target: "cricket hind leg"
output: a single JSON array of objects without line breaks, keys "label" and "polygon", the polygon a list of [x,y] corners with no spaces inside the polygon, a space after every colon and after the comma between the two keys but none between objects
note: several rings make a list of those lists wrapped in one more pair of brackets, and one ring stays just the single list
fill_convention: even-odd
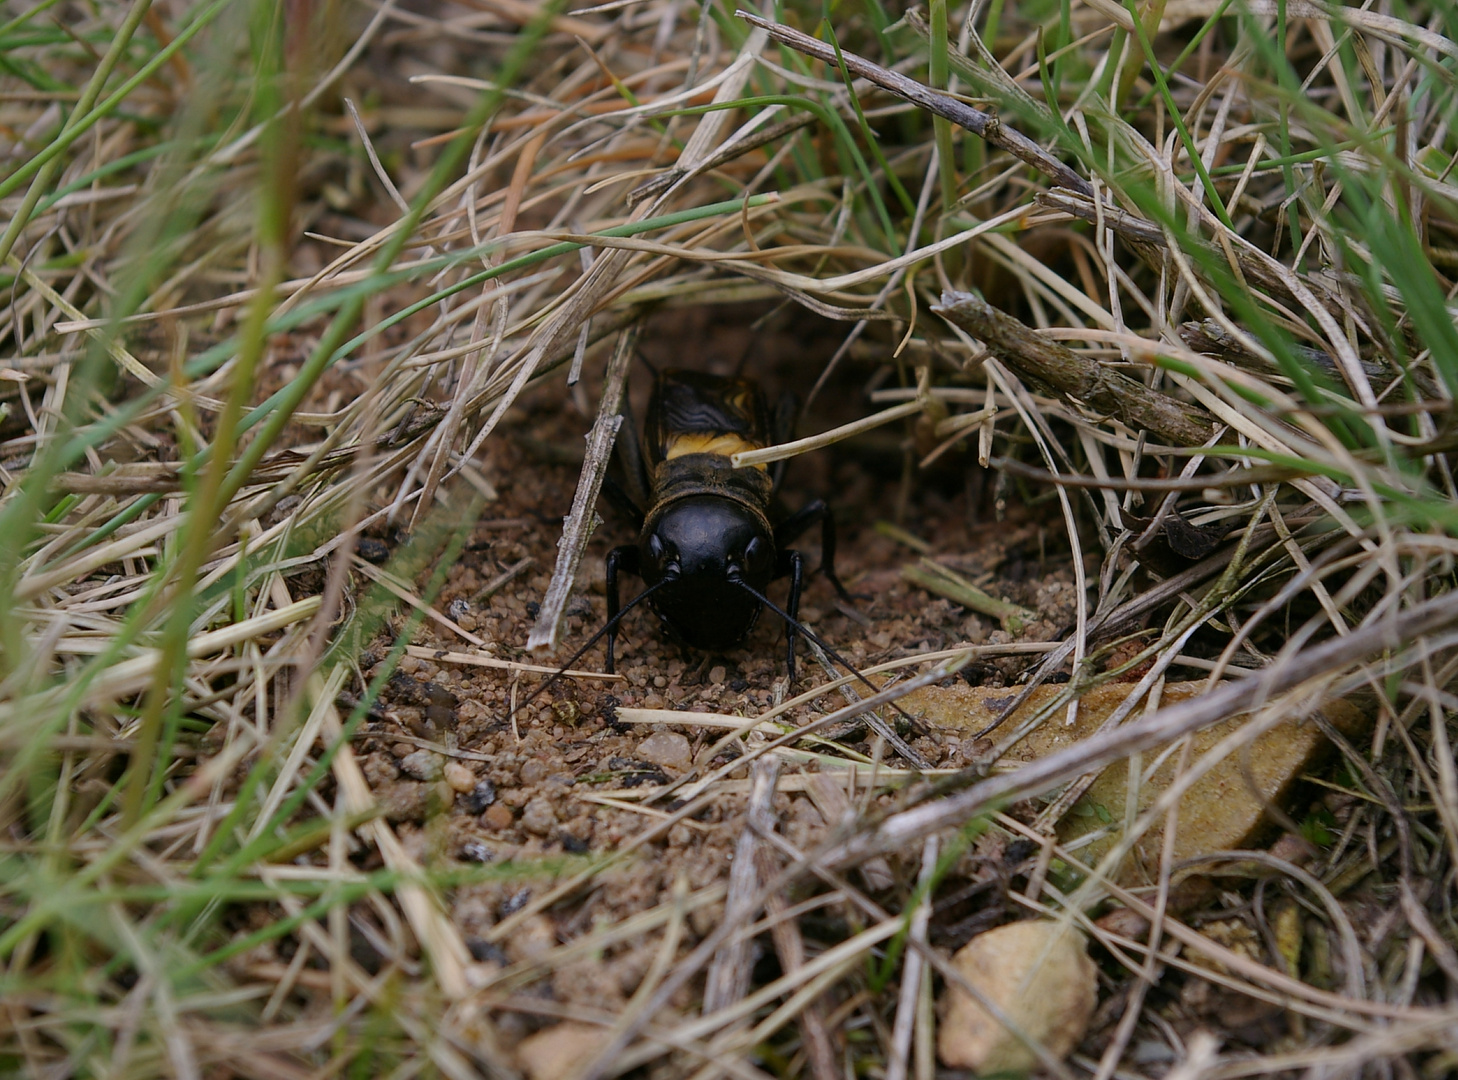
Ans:
[{"label": "cricket hind leg", "polygon": [[[770,423],[770,436],[773,444],[781,444],[792,440],[799,411],[799,403],[796,395],[787,391],[778,397]],[[771,465],[771,494],[779,492],[789,459],[783,458]]]},{"label": "cricket hind leg", "polygon": [[[818,522],[821,527],[821,542],[822,554],[820,570],[830,582],[841,599],[849,604],[855,598],[870,599],[866,596],[855,596],[846,589],[835,570],[836,542],[836,532],[833,515],[824,500],[815,499],[780,523],[775,530],[774,539],[777,550],[785,552],[791,543]],[[787,566],[779,571],[778,577],[789,571]]]},{"label": "cricket hind leg", "polygon": [[614,673],[615,660],[614,651],[618,627],[617,622],[620,605],[618,575],[620,571],[636,575],[640,573],[640,558],[637,546],[625,545],[611,549],[605,561],[605,589],[607,606],[608,630],[606,636],[606,652],[605,671],[609,674]]}]

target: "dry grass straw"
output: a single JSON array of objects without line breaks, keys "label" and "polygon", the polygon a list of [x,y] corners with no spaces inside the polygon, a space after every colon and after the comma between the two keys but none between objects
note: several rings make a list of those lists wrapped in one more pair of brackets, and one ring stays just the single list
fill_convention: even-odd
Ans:
[{"label": "dry grass straw", "polygon": [[[936,891],[980,829],[1033,841],[1042,855],[1011,907],[1077,923],[1107,951],[1129,1008],[1092,1057],[1043,1062],[1053,1075],[1133,1076],[1139,1060],[1171,1060],[1182,1079],[1275,1073],[1440,1075],[1453,1067],[1458,781],[1452,750],[1458,607],[1451,590],[1458,514],[1450,456],[1458,358],[1450,268],[1457,266],[1452,5],[1347,8],[1302,2],[1067,2],[1041,15],[980,3],[893,19],[876,2],[841,12],[817,45],[721,3],[337,5],[38,3],[0,26],[4,303],[0,310],[0,808],[6,827],[0,907],[0,1063],[25,1075],[518,1075],[496,1025],[511,1013],[597,1025],[604,1034],[577,1080],[649,1067],[658,1076],[932,1076],[932,988],[961,980],[929,937]],[[493,490],[478,455],[528,386],[583,387],[615,357],[564,555],[533,641],[555,641],[614,434],[628,346],[612,346],[650,310],[784,300],[847,325],[832,367],[869,346],[903,366],[906,384],[862,423],[758,454],[766,462],[910,416],[930,421],[923,466],[965,447],[1021,484],[1054,485],[1078,580],[1077,625],[1035,665],[1029,687],[1061,671],[1073,676],[1038,721],[1072,715],[1084,688],[1139,671],[1125,715],[1085,745],[1013,770],[993,758],[946,780],[847,753],[814,734],[951,673],[976,650],[918,657],[919,673],[796,729],[770,721],[837,688],[832,682],[724,734],[734,765],[599,798],[645,815],[636,839],[590,862],[490,931],[498,941],[720,799],[750,798],[735,876],[503,969],[474,961],[444,902],[451,884],[493,873],[423,867],[381,816],[349,742],[380,686],[362,684],[353,659],[397,604],[413,612],[390,663],[425,617],[462,639],[462,662],[530,671],[434,608],[444,572]],[[1344,820],[1308,820],[1306,862],[1236,853],[1231,897],[1271,946],[1263,960],[1220,944],[1172,901],[1169,851],[1152,893],[1118,885],[1120,858],[1149,827],[1174,822],[1177,792],[1279,720],[1355,694],[1376,720],[1328,783]],[[1135,821],[1097,867],[1005,810],[1133,754],[1148,754],[1238,711],[1251,717]],[[1224,1030],[1186,1046],[1151,1001],[1177,971],[1287,1011],[1289,1038],[1241,1050]],[[656,958],[621,1014],[559,1006],[531,989],[564,965],[625,940],[653,941]],[[773,795],[848,776],[826,845],[801,851],[777,827]],[[413,537],[386,571],[354,556],[360,531],[387,521]],[[1212,668],[1205,697],[1159,709],[1166,673],[1182,662]],[[1327,951],[1284,952],[1269,912],[1280,909]],[[841,940],[808,942],[801,920],[823,907],[844,916]],[[782,974],[755,986],[750,943],[765,933]],[[1092,919],[1112,902],[1143,921],[1136,937]],[[287,937],[293,960],[249,963],[250,950]],[[350,957],[355,932],[386,959],[373,973]],[[693,934],[690,916],[720,904],[734,916]],[[985,138],[924,121],[905,95]],[[1111,666],[1113,645],[1137,631],[1141,649]],[[360,844],[379,851],[382,869],[356,869]],[[349,372],[369,374],[363,394],[337,392]]]}]

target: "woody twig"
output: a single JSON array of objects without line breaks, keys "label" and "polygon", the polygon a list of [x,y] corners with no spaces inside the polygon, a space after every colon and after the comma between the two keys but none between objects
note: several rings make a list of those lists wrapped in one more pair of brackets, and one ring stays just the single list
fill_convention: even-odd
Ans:
[{"label": "woody twig", "polygon": [[843,49],[838,55],[833,47],[801,32],[741,10],[735,14],[753,25],[766,31],[776,40],[804,54],[832,65],[842,64],[850,74],[866,79],[885,90],[954,123],[1006,151],[1048,177],[1058,186],[1086,195],[1093,195],[1090,183],[1031,139],[1002,122],[997,116],[975,108],[949,95],[935,91],[912,79]]}]

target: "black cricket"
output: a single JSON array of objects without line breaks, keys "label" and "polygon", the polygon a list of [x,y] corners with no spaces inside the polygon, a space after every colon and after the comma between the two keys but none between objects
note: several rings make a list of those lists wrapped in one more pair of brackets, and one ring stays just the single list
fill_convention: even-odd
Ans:
[{"label": "black cricket", "polygon": [[[819,643],[797,620],[805,574],[805,557],[789,545],[815,523],[821,527],[821,570],[843,600],[851,599],[835,572],[835,527],[829,507],[819,498],[774,524],[771,515],[776,479],[765,466],[734,468],[731,454],[771,445],[771,422],[760,386],[747,379],[673,369],[656,372],[640,448],[632,432],[624,432],[617,443],[628,490],[603,488],[638,525],[638,543],[614,548],[606,558],[607,625],[606,672],[614,671],[614,646],[620,616],[619,577],[623,572],[641,577],[647,587],[628,606],[646,599],[672,638],[707,652],[738,645],[751,632],[764,606],[773,609],[786,622],[788,671],[794,680],[797,636],[802,631]],[[783,611],[765,596],[770,582],[789,577],[789,598]],[[778,411],[776,439],[787,438],[793,402]]]},{"label": "black cricket", "polygon": [[[750,633],[762,609],[768,607],[786,623],[788,675],[794,681],[797,637],[803,635],[875,693],[881,690],[797,618],[805,574],[803,555],[787,546],[814,524],[821,524],[822,571],[844,601],[853,600],[834,571],[836,536],[827,504],[817,499],[773,524],[772,509],[781,461],[773,477],[764,467],[734,468],[730,455],[788,439],[793,420],[794,400],[785,399],[772,427],[761,390],[750,380],[667,369],[656,373],[641,446],[628,416],[617,443],[625,484],[605,481],[601,491],[638,525],[639,542],[614,548],[606,558],[607,623],[513,710],[514,714],[557,682],[599,639],[607,638],[605,671],[613,673],[615,636],[623,616],[647,600],[671,636],[709,653],[736,645]],[[619,574],[636,574],[647,586],[624,606],[619,597]],[[790,593],[784,610],[767,597],[765,588],[777,578],[790,577]],[[916,731],[918,723],[893,701],[888,704]]]}]

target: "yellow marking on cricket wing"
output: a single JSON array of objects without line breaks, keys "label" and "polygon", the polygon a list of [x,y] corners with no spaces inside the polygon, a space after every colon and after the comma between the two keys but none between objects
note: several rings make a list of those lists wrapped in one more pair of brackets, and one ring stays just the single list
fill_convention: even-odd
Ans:
[{"label": "yellow marking on cricket wing", "polygon": [[[691,454],[713,454],[727,457],[737,453],[760,448],[758,444],[733,433],[710,434],[706,433],[690,433],[671,436],[665,455],[665,460],[671,460],[678,457]],[[762,465],[757,467],[764,469]]]}]

